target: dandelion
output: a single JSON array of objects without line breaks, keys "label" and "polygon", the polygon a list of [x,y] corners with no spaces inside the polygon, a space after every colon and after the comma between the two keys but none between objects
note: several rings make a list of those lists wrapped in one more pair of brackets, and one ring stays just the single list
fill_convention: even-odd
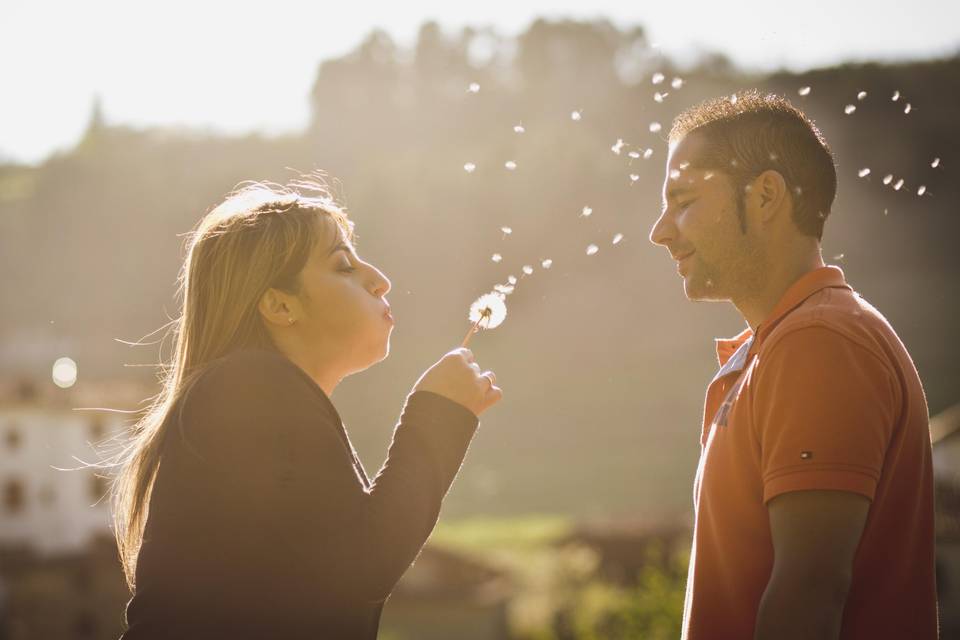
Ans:
[{"label": "dandelion", "polygon": [[894,185],[894,190],[898,191],[903,187],[904,183],[904,179],[899,179]]},{"label": "dandelion", "polygon": [[580,121],[582,116],[581,111],[577,110],[571,112],[571,120],[576,121]]},{"label": "dandelion", "polygon": [[679,77],[675,77],[671,82],[671,87],[678,90],[683,87],[684,83],[683,79]]},{"label": "dandelion", "polygon": [[500,263],[503,259],[501,254],[497,253],[495,253],[491,256],[491,260],[495,263]]},{"label": "dandelion", "polygon": [[860,101],[864,100],[867,96],[868,95],[866,91],[860,91],[857,95],[857,100]]},{"label": "dandelion", "polygon": [[618,138],[616,142],[611,147],[611,151],[619,156],[625,143],[622,139]]},{"label": "dandelion", "polygon": [[632,151],[628,153],[628,156],[633,159],[638,159],[642,156],[641,155],[638,151]]},{"label": "dandelion", "polygon": [[472,173],[474,172],[476,168],[476,164],[472,162],[468,162],[463,165],[464,170],[468,173]]},{"label": "dandelion", "polygon": [[664,74],[659,72],[655,72],[651,78],[652,84],[657,85],[663,82],[665,78]]},{"label": "dandelion", "polygon": [[908,102],[905,106],[904,111],[905,114],[909,114],[910,113],[912,109],[912,105],[909,103]]},{"label": "dandelion", "polygon": [[849,104],[845,106],[844,111],[845,114],[849,115],[855,112],[856,110],[856,106],[852,104]]},{"label": "dandelion", "polygon": [[499,229],[503,232],[504,235],[508,235],[512,234],[512,228],[507,226],[504,226]]},{"label": "dandelion", "polygon": [[613,236],[612,242],[613,246],[618,244],[622,241],[624,237],[622,233],[618,233]]},{"label": "dandelion", "polygon": [[471,336],[477,332],[478,328],[491,329],[498,327],[505,319],[507,312],[505,302],[505,295],[497,292],[491,292],[481,296],[471,305],[468,316],[469,320],[474,323],[466,335],[461,346],[466,347]]},{"label": "dandelion", "polygon": [[805,96],[809,95],[811,91],[811,87],[809,86],[802,86],[804,87],[799,88],[798,93],[801,96]]},{"label": "dandelion", "polygon": [[884,185],[889,185],[890,183],[893,179],[893,175],[891,174],[886,174],[888,175],[884,176],[883,181],[882,181]]},{"label": "dandelion", "polygon": [[546,259],[542,260],[541,265],[543,269],[550,269],[553,263],[552,259],[547,258],[549,259]]},{"label": "dandelion", "polygon": [[649,131],[652,133],[656,133],[660,131],[661,131],[662,127],[660,123],[655,121],[655,122],[650,123],[649,127]]},{"label": "dandelion", "polygon": [[643,159],[647,160],[651,158],[654,152],[652,148],[649,148],[644,151],[643,155]]},{"label": "dandelion", "polygon": [[532,275],[534,270],[532,266],[530,265],[523,265],[522,270],[525,275]]},{"label": "dandelion", "polygon": [[480,89],[480,85],[478,83],[474,82],[468,86],[468,92],[473,93],[478,93]]},{"label": "dandelion", "polygon": [[899,90],[896,90],[893,94],[891,98],[891,100],[895,102],[899,100],[900,96],[900,94]]},{"label": "dandelion", "polygon": [[599,247],[595,244],[590,244],[586,249],[586,253],[588,256],[592,256],[596,254],[599,250]]},{"label": "dandelion", "polygon": [[666,93],[656,92],[654,95],[654,100],[658,103],[662,103],[664,100],[669,94],[670,93]]},{"label": "dandelion", "polygon": [[872,172],[869,168],[862,168],[858,173],[858,177],[863,178],[867,176]]},{"label": "dandelion", "polygon": [[525,128],[522,124],[518,124],[513,127],[513,131],[518,134],[521,134],[525,132]]},{"label": "dandelion", "polygon": [[514,275],[509,275],[507,280],[510,285],[516,285],[517,283],[517,279]]},{"label": "dandelion", "polygon": [[632,182],[636,182],[639,180],[640,176],[637,174],[629,174],[629,178]]},{"label": "dandelion", "polygon": [[517,165],[515,161],[510,160],[510,161],[505,162],[504,167],[508,170],[512,171],[516,169]]},{"label": "dandelion", "polygon": [[941,158],[937,157],[931,162],[931,168],[936,168],[940,165],[940,159]]},{"label": "dandelion", "polygon": [[592,213],[593,212],[592,208],[588,206],[584,206],[582,209],[581,213],[581,217],[589,217]]},{"label": "dandelion", "polygon": [[926,191],[926,185],[922,185],[918,188],[917,193],[918,196],[922,196],[924,195]]}]

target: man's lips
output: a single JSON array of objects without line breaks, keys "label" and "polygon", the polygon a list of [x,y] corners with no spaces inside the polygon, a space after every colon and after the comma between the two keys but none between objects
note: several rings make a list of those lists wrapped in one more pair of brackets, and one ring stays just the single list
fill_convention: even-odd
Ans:
[{"label": "man's lips", "polygon": [[673,259],[678,262],[681,262],[695,253],[692,249],[691,251],[679,254],[671,254]]}]

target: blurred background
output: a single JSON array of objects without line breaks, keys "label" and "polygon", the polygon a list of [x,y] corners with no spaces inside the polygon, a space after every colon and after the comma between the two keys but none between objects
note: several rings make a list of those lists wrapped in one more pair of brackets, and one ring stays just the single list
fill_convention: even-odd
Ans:
[{"label": "blurred background", "polygon": [[712,338],[737,334],[745,324],[730,305],[689,303],[668,254],[646,240],[658,208],[671,118],[700,100],[752,87],[785,95],[815,120],[836,153],[840,190],[824,238],[824,257],[888,318],[915,359],[930,406],[938,487],[938,565],[944,638],[960,637],[960,350],[954,342],[959,312],[960,14],[936,1],[810,4],[783,10],[761,2],[622,7],[614,3],[489,2],[468,9],[417,1],[392,6],[358,2],[337,11],[288,0],[267,4],[6,3],[0,33],[4,94],[0,112],[0,638],[117,638],[127,597],[110,531],[105,479],[89,471],[61,471],[98,458],[93,446],[123,432],[157,389],[157,366],[173,352],[164,327],[179,311],[175,282],[191,227],[242,179],[289,180],[314,169],[326,170],[358,228],[358,252],[390,276],[396,327],[390,359],[342,383],[333,397],[370,474],[380,468],[405,395],[420,373],[463,337],[469,303],[512,275],[519,279],[503,326],[475,337],[471,345],[483,367],[495,370],[506,398],[486,415],[429,543],[387,604],[380,637],[509,639],[674,638],[679,636],[704,390],[717,367]]}]

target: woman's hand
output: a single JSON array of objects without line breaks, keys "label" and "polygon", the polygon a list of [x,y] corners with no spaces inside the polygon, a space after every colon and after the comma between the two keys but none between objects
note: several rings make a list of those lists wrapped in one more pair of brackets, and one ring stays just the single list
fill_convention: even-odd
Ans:
[{"label": "woman's hand", "polygon": [[482,371],[475,361],[472,351],[466,348],[458,348],[447,353],[436,363],[426,370],[414,386],[413,391],[424,390],[438,394],[462,405],[478,416],[484,411],[502,398],[502,390],[496,386],[496,375],[491,371]]}]

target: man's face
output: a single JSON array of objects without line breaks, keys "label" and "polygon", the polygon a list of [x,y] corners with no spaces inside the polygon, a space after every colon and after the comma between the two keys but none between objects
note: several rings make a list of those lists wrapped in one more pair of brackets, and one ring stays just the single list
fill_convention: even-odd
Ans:
[{"label": "man's face", "polygon": [[649,233],[651,242],[666,247],[677,264],[678,273],[683,277],[686,296],[692,300],[729,300],[748,293],[762,281],[763,251],[748,222],[746,231],[742,230],[738,208],[743,201],[735,192],[728,175],[721,170],[693,169],[705,141],[695,132],[684,137],[670,148],[662,194],[664,209]]}]

